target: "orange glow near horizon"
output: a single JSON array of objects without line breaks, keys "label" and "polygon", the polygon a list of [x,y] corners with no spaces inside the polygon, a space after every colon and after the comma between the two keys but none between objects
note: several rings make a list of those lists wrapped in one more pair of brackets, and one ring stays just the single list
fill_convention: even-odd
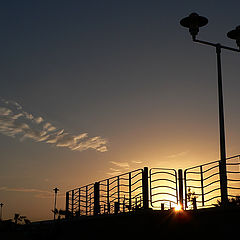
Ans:
[{"label": "orange glow near horizon", "polygon": [[177,212],[183,211],[181,204],[177,204],[177,206],[173,209]]}]

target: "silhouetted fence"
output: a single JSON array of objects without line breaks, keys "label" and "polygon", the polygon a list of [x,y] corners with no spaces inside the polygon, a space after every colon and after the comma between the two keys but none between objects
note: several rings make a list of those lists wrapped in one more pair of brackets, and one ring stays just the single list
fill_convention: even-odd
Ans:
[{"label": "silhouetted fence", "polygon": [[69,216],[92,215],[103,214],[107,214],[131,211],[142,208],[148,208],[148,167],[143,169],[139,169],[113,177],[79,188],[71,190],[66,193],[66,209],[69,215]]},{"label": "silhouetted fence", "polygon": [[[109,214],[133,211],[140,209],[148,209],[150,203],[153,208],[167,209],[175,207],[179,205],[186,209],[190,207],[197,208],[209,207],[214,205],[221,199],[220,172],[220,161],[215,161],[209,163],[196,166],[184,170],[184,175],[182,170],[169,169],[165,168],[153,168],[148,171],[147,166],[143,169],[139,169],[126,173],[103,180],[78,188],[66,192],[66,217],[84,216],[88,215]],[[232,157],[226,159],[227,165],[228,198],[235,197],[240,194],[240,155]]]},{"label": "silhouetted fence", "polygon": [[177,172],[175,169],[159,168],[152,168],[149,175],[150,179],[150,198],[151,206],[154,208],[159,208],[163,209],[166,208],[170,208],[177,205],[178,203],[178,189]]},{"label": "silhouetted fence", "polygon": [[[196,203],[198,208],[207,207],[213,206],[217,201],[221,201],[220,171],[220,161],[215,161],[209,163],[189,168],[184,171],[185,189],[185,209],[192,205],[194,200]],[[232,157],[226,159],[227,173],[227,180],[228,184],[227,188],[228,192],[228,198],[235,197],[240,194],[240,157],[239,155]]]}]

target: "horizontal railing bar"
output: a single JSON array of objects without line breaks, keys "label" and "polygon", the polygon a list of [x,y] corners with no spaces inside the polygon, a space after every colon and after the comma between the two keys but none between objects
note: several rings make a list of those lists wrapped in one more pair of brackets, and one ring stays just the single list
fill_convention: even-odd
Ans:
[{"label": "horizontal railing bar", "polygon": [[227,163],[226,165],[228,166],[235,165],[240,165],[240,163]]},{"label": "horizontal railing bar", "polygon": [[151,168],[150,171],[151,173],[151,171],[156,169],[159,170],[173,171],[176,173],[178,172],[174,169],[168,168]]},{"label": "horizontal railing bar", "polygon": [[228,187],[228,189],[233,189],[237,190],[240,189],[240,187]]},{"label": "horizontal railing bar", "polygon": [[110,192],[114,189],[118,187],[116,184],[114,187],[113,185],[113,187],[109,189],[109,193]]},{"label": "horizontal railing bar", "polygon": [[119,180],[117,178],[115,179],[111,182],[109,182],[109,186],[113,184]]},{"label": "horizontal railing bar", "polygon": [[203,188],[200,186],[194,186],[191,185],[187,186],[187,188]]},{"label": "horizontal railing bar", "polygon": [[157,202],[164,202],[171,203],[169,202],[176,204],[178,203],[176,202],[171,200],[165,199],[160,199],[152,201],[152,205],[153,204]]},{"label": "horizontal railing bar", "polygon": [[141,171],[142,173],[143,169],[138,169],[125,173],[115,176],[114,176],[110,178],[109,178],[99,181],[100,182],[109,180],[120,177],[121,176],[128,175],[126,174],[133,173],[139,171]]},{"label": "horizontal railing bar", "polygon": [[[185,169],[185,173],[186,172],[191,169],[198,168],[202,166],[202,167],[205,166],[216,163],[219,163],[221,161],[219,160],[211,162],[205,164],[199,165]],[[238,157],[239,159],[240,155],[236,155],[231,157],[226,158],[226,161],[230,160],[234,158],[237,158]]]},{"label": "horizontal railing bar", "polygon": [[240,172],[238,171],[227,171],[227,173],[239,174]]},{"label": "horizontal railing bar", "polygon": [[240,195],[234,195],[228,194],[228,197],[236,197]]},{"label": "horizontal railing bar", "polygon": [[120,184],[120,187],[123,187],[128,188],[130,186],[126,184]]},{"label": "horizontal railing bar", "polygon": [[[142,170],[135,174],[135,175],[132,175],[132,173],[134,173],[134,172],[131,172],[131,179],[135,178],[135,177],[137,177],[138,175],[142,174],[143,171],[142,169],[139,169],[139,170]],[[136,171],[135,172],[136,172]]]},{"label": "horizontal railing bar", "polygon": [[220,198],[222,196],[219,195],[217,196],[215,196],[207,200],[204,200],[205,203],[211,201],[216,198]]},{"label": "horizontal railing bar", "polygon": [[121,182],[122,181],[129,181],[129,178],[119,178]]},{"label": "horizontal railing bar", "polygon": [[214,169],[219,167],[219,165],[215,165],[215,166],[209,168],[203,171],[203,173],[209,172],[210,171]]},{"label": "horizontal railing bar", "polygon": [[151,173],[150,176],[152,176],[158,174],[166,174],[176,177],[176,174],[171,173],[167,172],[153,172],[155,173]]},{"label": "horizontal railing bar", "polygon": [[186,179],[186,181],[201,181],[201,179]]},{"label": "horizontal railing bar", "polygon": [[228,181],[240,181],[240,179],[228,179]]},{"label": "horizontal railing bar", "polygon": [[142,179],[138,179],[138,180],[132,183],[131,186],[133,186],[139,182],[143,180]]},{"label": "horizontal railing bar", "polygon": [[168,188],[173,190],[176,191],[176,188],[174,188],[170,186],[164,185],[160,185],[162,186],[156,186],[152,187],[152,190],[160,188]]},{"label": "horizontal railing bar", "polygon": [[201,172],[200,171],[196,172],[188,171],[190,172],[186,172],[186,174],[201,174]]},{"label": "horizontal railing bar", "polygon": [[220,186],[219,188],[216,188],[208,192],[204,193],[204,197],[205,196],[215,191],[220,190]]},{"label": "horizontal railing bar", "polygon": [[155,193],[151,195],[153,196],[152,197],[159,195],[169,195],[175,197],[176,197],[176,195],[169,193]]},{"label": "horizontal railing bar", "polygon": [[220,160],[215,161],[211,162],[205,164],[199,165],[189,168],[185,169],[186,172],[191,169],[198,168],[202,166],[202,167],[205,166],[210,165],[215,163],[219,163]]},{"label": "horizontal railing bar", "polygon": [[142,188],[142,186],[139,186],[131,190],[131,194],[132,193],[140,188]]},{"label": "horizontal railing bar", "polygon": [[219,175],[219,172],[215,173],[203,179],[203,181],[205,181],[214,176]]},{"label": "horizontal railing bar", "polygon": [[171,182],[175,184],[176,184],[176,181],[174,181],[170,179],[154,179],[156,180],[152,180],[152,184],[153,182],[162,181],[166,181]]},{"label": "horizontal railing bar", "polygon": [[208,184],[203,187],[206,188],[212,185],[213,184],[220,182],[220,179],[217,180],[212,182],[211,182]]},{"label": "horizontal railing bar", "polygon": [[107,187],[107,184],[103,184],[101,181],[99,184],[99,186],[102,186]]},{"label": "horizontal railing bar", "polygon": [[115,192],[108,196],[110,197],[110,198],[118,193],[117,191]]}]

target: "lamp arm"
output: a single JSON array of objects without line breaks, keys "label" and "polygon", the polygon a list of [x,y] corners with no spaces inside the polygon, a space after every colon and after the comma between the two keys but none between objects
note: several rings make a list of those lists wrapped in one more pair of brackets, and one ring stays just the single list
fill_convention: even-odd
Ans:
[{"label": "lamp arm", "polygon": [[220,43],[216,43],[208,42],[203,40],[193,39],[194,42],[200,43],[206,45],[217,47],[221,47],[219,48],[229,50],[236,52],[240,52],[240,49],[233,48],[219,44]]}]

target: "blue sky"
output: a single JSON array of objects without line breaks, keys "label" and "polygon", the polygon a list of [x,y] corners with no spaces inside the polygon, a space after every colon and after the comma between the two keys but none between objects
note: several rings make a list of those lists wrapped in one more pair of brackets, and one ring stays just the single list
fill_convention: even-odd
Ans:
[{"label": "blue sky", "polygon": [[[226,33],[240,24],[239,13],[240,1],[136,1],[132,0],[92,1],[24,1],[1,1],[0,6],[1,52],[0,59],[1,135],[0,202],[4,202],[5,218],[11,218],[16,211],[34,220],[50,218],[53,201],[53,188],[57,186],[60,190],[59,207],[64,208],[64,191],[126,171],[145,166],[183,168],[214,160],[219,158],[218,114],[217,109],[217,84],[215,50],[207,47],[194,44],[187,30],[179,26],[179,20],[192,12],[208,17],[210,23],[200,31],[199,38],[235,47],[235,42],[226,38]],[[226,124],[227,156],[239,154],[240,112],[238,94],[239,84],[239,54],[223,51],[223,76]]]}]

